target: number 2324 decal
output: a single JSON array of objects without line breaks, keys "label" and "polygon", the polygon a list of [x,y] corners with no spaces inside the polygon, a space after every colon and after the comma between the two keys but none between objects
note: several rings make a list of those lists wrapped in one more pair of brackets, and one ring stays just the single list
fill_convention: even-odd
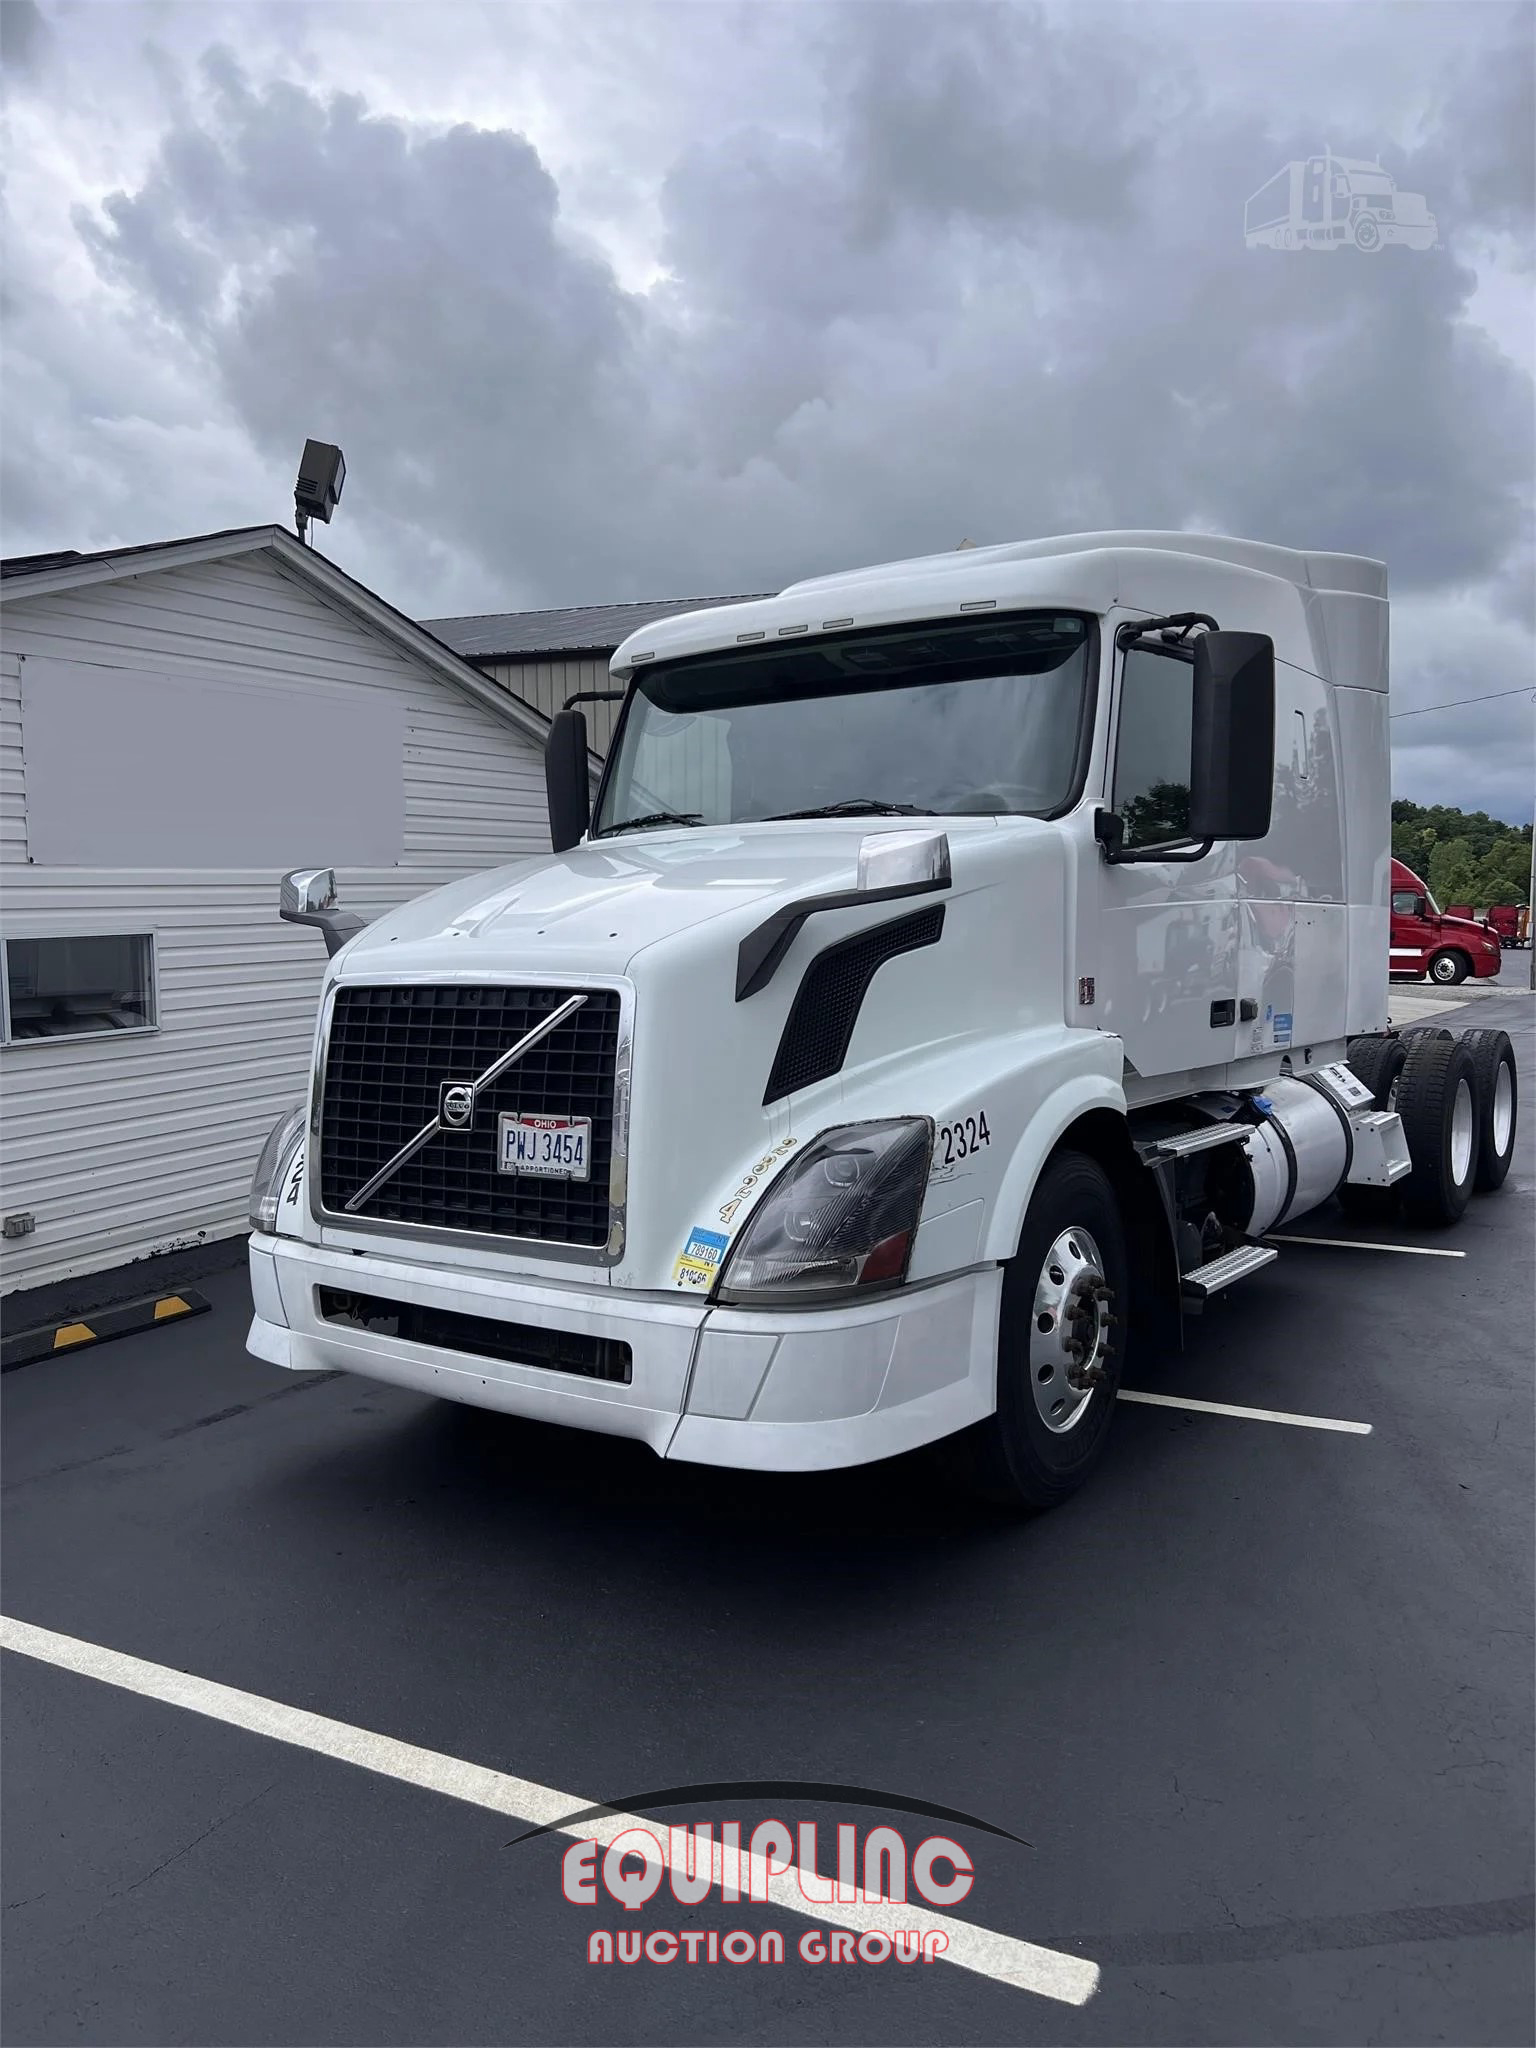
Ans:
[{"label": "number 2324 decal", "polygon": [[937,1127],[933,1165],[936,1172],[950,1169],[991,1143],[991,1135],[985,1112],[981,1111]]}]

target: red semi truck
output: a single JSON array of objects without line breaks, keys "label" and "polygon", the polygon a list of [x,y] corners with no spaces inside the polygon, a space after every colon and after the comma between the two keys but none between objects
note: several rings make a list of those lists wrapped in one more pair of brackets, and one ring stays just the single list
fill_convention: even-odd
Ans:
[{"label": "red semi truck", "polygon": [[1501,964],[1500,938],[1494,930],[1470,917],[1441,912],[1424,882],[1395,857],[1391,864],[1390,974],[1418,978],[1426,975],[1438,985],[1455,985],[1471,975],[1482,977],[1497,975]]},{"label": "red semi truck", "polygon": [[1503,948],[1519,947],[1527,943],[1529,935],[1529,908],[1525,906],[1505,905],[1490,906],[1479,918],[1473,906],[1452,904],[1446,907],[1443,915],[1448,918],[1474,921],[1498,939]]},{"label": "red semi truck", "polygon": [[1530,907],[1505,904],[1491,906],[1486,913],[1486,922],[1491,926],[1504,948],[1522,947],[1530,943]]}]

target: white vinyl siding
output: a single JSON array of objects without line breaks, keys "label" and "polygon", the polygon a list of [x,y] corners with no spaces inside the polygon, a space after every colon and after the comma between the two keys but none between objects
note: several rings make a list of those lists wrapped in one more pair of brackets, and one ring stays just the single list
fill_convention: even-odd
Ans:
[{"label": "white vinyl siding", "polygon": [[27,858],[27,836],[21,708],[20,657],[8,649],[0,655],[0,864],[25,862]]},{"label": "white vinyl siding", "polygon": [[[3,1049],[3,1212],[33,1211],[36,1232],[0,1246],[5,1291],[72,1276],[242,1230],[250,1174],[268,1128],[305,1093],[324,950],[320,933],[278,921],[276,869],[43,867],[27,863],[18,656],[120,669],[196,679],[205,687],[285,676],[331,687],[349,682],[398,693],[404,707],[404,853],[396,867],[337,869],[342,902],[369,918],[449,879],[548,848],[541,759],[530,738],[279,567],[267,554],[255,553],[7,602],[0,716],[5,832],[4,926],[15,937],[139,929],[155,937],[160,1030],[123,1040],[37,1041]],[[293,747],[304,746],[302,697],[294,699]],[[326,856],[298,846],[292,864]],[[311,836],[323,849],[324,819]]]}]

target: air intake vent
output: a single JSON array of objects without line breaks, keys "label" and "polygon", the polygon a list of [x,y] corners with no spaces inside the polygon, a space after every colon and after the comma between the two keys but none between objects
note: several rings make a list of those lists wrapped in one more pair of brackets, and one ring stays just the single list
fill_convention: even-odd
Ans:
[{"label": "air intake vent", "polygon": [[580,1333],[537,1328],[325,1287],[316,1289],[317,1312],[328,1322],[409,1342],[616,1384],[632,1383],[632,1355],[629,1343]]},{"label": "air intake vent", "polygon": [[828,947],[813,960],[805,973],[788,1016],[763,1100],[766,1104],[837,1072],[842,1066],[866,992],[880,965],[900,954],[938,943],[944,923],[943,905],[920,910]]}]

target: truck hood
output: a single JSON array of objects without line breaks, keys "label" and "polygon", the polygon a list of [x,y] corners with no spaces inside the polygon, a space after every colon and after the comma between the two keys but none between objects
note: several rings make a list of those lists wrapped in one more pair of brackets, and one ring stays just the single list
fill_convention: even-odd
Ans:
[{"label": "truck hood", "polygon": [[[337,958],[336,971],[346,981],[439,974],[458,980],[474,974],[480,961],[490,971],[624,973],[645,949],[710,920],[769,908],[802,895],[854,886],[860,843],[872,833],[926,824],[922,818],[866,818],[652,831],[525,860],[459,881],[415,899],[368,926]],[[932,820],[949,834],[957,883],[970,845],[997,842],[998,820],[986,817]]]},{"label": "truck hood", "polygon": [[[568,976],[627,987],[628,1139],[619,1166],[624,1237],[615,1263],[580,1268],[600,1285],[674,1292],[691,1284],[676,1268],[696,1225],[714,1242],[736,1228],[793,1146],[839,1121],[938,1113],[967,1092],[986,1047],[1036,1025],[1062,1030],[1066,848],[1060,827],[1036,820],[985,817],[935,820],[950,835],[952,886],[939,897],[838,908],[799,931],[775,976],[743,1000],[735,995],[739,942],[783,904],[853,886],[862,840],[918,821],[862,818],[652,831],[523,862],[437,890],[368,926],[331,963],[342,983],[523,983],[560,987]],[[928,937],[891,955],[853,1005],[849,1040],[832,1066],[774,1086],[774,1068],[811,961],[829,945],[911,914],[915,905],[942,911]],[[494,1248],[498,1270],[570,1276],[558,1253],[533,1242]],[[1006,888],[1017,915],[998,917],[997,892]]]}]

